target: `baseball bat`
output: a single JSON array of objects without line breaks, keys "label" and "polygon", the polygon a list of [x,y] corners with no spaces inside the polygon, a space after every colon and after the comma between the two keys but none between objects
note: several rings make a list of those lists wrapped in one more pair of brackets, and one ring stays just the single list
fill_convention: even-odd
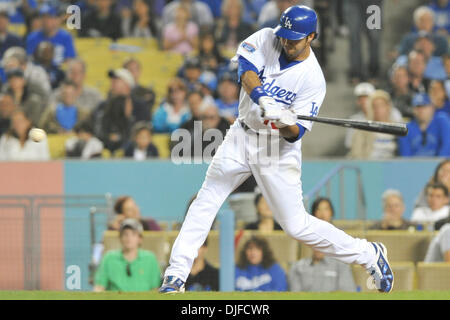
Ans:
[{"label": "baseball bat", "polygon": [[297,119],[304,120],[313,121],[338,126],[340,126],[368,131],[384,133],[400,136],[407,136],[408,130],[406,124],[398,123],[390,123],[371,121],[367,120],[365,121],[345,119],[341,119],[324,117],[313,117],[309,116],[297,115]]}]

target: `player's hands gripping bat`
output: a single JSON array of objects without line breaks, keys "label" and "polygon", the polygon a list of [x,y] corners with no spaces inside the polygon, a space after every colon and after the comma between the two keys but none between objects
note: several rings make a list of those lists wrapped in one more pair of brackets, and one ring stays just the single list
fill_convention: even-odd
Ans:
[{"label": "player's hands gripping bat", "polygon": [[289,126],[295,125],[297,121],[297,115],[291,110],[282,108],[280,113],[280,117],[279,119],[274,121],[275,126],[280,129]]},{"label": "player's hands gripping bat", "polygon": [[279,120],[281,116],[281,110],[274,99],[268,96],[263,96],[259,98],[258,103],[261,109],[261,116],[263,120],[267,120],[272,121]]}]

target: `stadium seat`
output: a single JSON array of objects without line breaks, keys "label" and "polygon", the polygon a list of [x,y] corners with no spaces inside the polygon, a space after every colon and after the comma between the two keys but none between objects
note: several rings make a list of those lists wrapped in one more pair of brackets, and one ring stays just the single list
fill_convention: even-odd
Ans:
[{"label": "stadium seat", "polygon": [[418,290],[450,290],[450,263],[431,263],[419,262],[417,266],[418,286]]},{"label": "stadium seat", "polygon": [[152,136],[152,140],[153,144],[157,147],[159,154],[160,158],[165,159],[169,158],[170,156],[170,151],[169,147],[170,139],[170,135],[168,134],[153,134]]},{"label": "stadium seat", "polygon": [[373,222],[361,220],[350,220],[344,219],[342,220],[333,220],[333,224],[338,228],[345,231],[352,230],[367,230],[372,223]]},{"label": "stadium seat", "polygon": [[398,231],[368,231],[366,237],[368,241],[381,242],[388,248],[388,257],[390,261],[409,261],[416,262],[423,261],[430,242],[434,233],[422,231],[420,232]]},{"label": "stadium seat", "polygon": [[48,134],[47,136],[47,140],[49,148],[51,159],[61,159],[65,157],[65,144],[66,140],[72,137],[74,135],[62,134]]}]

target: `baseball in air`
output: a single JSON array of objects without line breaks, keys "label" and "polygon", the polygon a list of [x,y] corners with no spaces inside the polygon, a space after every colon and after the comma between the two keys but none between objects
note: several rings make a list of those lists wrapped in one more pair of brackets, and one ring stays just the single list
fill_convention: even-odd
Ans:
[{"label": "baseball in air", "polygon": [[32,128],[29,133],[29,137],[35,142],[39,142],[45,139],[46,135],[45,131],[41,129],[37,128]]}]

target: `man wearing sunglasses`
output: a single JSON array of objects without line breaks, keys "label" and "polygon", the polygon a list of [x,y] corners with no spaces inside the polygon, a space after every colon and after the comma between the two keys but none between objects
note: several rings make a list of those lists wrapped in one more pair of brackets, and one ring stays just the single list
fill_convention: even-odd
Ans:
[{"label": "man wearing sunglasses", "polygon": [[122,248],[118,250],[111,250],[105,254],[96,273],[94,291],[98,292],[107,291],[135,292],[152,290],[160,285],[160,267],[155,255],[151,252],[146,250],[140,249],[142,238],[143,228],[140,222],[134,219],[125,219],[121,224],[119,231],[120,242]]}]

